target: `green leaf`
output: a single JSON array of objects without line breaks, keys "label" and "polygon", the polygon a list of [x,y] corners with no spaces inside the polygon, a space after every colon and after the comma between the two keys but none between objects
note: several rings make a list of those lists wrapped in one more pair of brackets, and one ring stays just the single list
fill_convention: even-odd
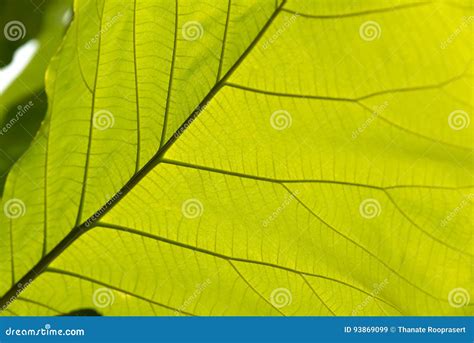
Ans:
[{"label": "green leaf", "polygon": [[472,10],[467,2],[296,1],[146,1],[77,1],[74,21],[58,54],[47,72],[48,115],[35,142],[9,175],[3,199],[6,216],[1,217],[0,246],[0,306],[8,305],[4,314],[50,315],[94,308],[103,315],[474,315],[469,299],[473,289],[472,256],[473,126],[468,124],[472,110]]},{"label": "green leaf", "polygon": [[31,39],[35,39],[39,47],[29,64],[12,84],[1,94],[0,119],[3,123],[6,113],[12,106],[16,107],[23,98],[30,96],[33,100],[44,87],[44,73],[51,58],[57,49],[64,35],[64,28],[68,25],[67,14],[70,9],[72,0],[49,0],[46,4],[28,0],[14,1],[10,0],[3,4],[1,22],[2,36],[0,48],[2,54],[0,59],[2,68],[11,62],[11,56],[18,47]]},{"label": "green leaf", "polygon": [[5,180],[9,169],[29,146],[38,129],[45,115],[47,102],[44,87],[44,75],[50,60],[60,44],[67,26],[67,15],[71,10],[72,0],[51,0],[46,3],[32,0],[9,0],[2,3],[0,13],[0,26],[2,30],[0,42],[0,67],[9,68],[8,64],[12,61],[12,56],[22,44],[37,44],[37,49],[26,66],[4,91],[0,90],[0,194],[2,194]]}]

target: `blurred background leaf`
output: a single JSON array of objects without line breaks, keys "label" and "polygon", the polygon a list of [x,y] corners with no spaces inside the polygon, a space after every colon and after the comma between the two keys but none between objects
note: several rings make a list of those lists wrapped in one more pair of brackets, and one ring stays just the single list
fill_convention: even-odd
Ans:
[{"label": "blurred background leaf", "polygon": [[[0,137],[0,194],[2,194],[5,180],[10,168],[29,146],[43,119],[47,108],[47,99],[44,89],[44,76],[48,64],[61,42],[72,15],[72,0],[5,0],[0,2],[0,21],[2,32],[0,43],[0,130],[6,129]],[[22,54],[27,48],[34,53],[27,65],[11,83],[6,80],[12,74],[11,69],[16,69],[15,65],[25,63],[26,56]],[[7,37],[6,29],[13,20],[22,24],[13,39]],[[18,121],[15,120],[19,111],[25,112]],[[15,122],[12,126],[12,118]]]}]

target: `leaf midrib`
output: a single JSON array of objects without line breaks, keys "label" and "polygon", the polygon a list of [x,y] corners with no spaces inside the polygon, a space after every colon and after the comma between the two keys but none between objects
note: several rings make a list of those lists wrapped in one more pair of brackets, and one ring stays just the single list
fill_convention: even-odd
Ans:
[{"label": "leaf midrib", "polygon": [[[152,170],[160,163],[163,156],[179,138],[183,132],[189,128],[192,123],[199,115],[206,104],[211,101],[224,85],[228,79],[244,60],[253,49],[274,21],[288,0],[283,0],[275,10],[260,31],[246,49],[232,66],[221,79],[214,86],[187,118],[168,140],[165,144],[160,147],[155,155],[136,173],[129,180],[115,195],[112,199],[116,199],[111,205],[107,203],[80,225],[77,220],[76,226],[47,254],[40,259],[36,265],[32,268],[3,295],[0,299],[0,308],[3,308],[10,299],[16,295],[19,289],[18,285],[32,282],[58,257],[74,242],[86,232],[92,229],[98,224],[98,220],[111,210],[124,197]],[[78,213],[82,212],[85,183],[84,184]],[[85,182],[87,175],[87,161],[86,159],[85,174]],[[99,41],[99,57],[100,55],[100,39]],[[89,221],[93,225],[88,226]],[[102,16],[101,21],[100,25],[102,25]],[[94,97],[95,91],[92,96]]]}]

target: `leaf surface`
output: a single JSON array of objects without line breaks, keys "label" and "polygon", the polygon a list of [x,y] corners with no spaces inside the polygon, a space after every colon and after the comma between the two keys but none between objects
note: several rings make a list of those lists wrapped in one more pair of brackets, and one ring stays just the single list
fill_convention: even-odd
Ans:
[{"label": "leaf surface", "polygon": [[[358,4],[347,1],[151,1],[80,1],[75,2],[75,18],[60,51],[47,72],[47,90],[50,102],[47,118],[34,144],[9,174],[3,202],[17,198],[24,204],[22,217],[0,219],[0,293],[5,293],[0,304],[6,304],[21,284],[27,288],[9,305],[7,314],[50,315],[94,307],[106,315],[421,315],[473,315],[472,306],[453,307],[450,291],[460,288],[472,293],[472,245],[473,126],[457,127],[448,119],[454,111],[472,112],[472,22],[458,28],[472,11],[466,2],[394,2],[366,1]],[[105,289],[110,300],[107,307],[98,306],[96,294]],[[362,29],[367,22],[374,23],[379,36],[373,39]]]}]

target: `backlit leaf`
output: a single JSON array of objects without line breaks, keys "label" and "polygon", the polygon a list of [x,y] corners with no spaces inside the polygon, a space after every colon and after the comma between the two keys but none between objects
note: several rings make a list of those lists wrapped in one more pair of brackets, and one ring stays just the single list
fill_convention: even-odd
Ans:
[{"label": "backlit leaf", "polygon": [[62,47],[47,71],[48,116],[29,151],[14,167],[7,180],[3,202],[6,215],[1,217],[0,306],[10,303],[5,314],[51,315],[93,308],[105,315],[473,315],[469,299],[474,284],[472,275],[473,125],[469,125],[472,108],[472,9],[468,1],[281,1],[222,0],[218,1],[75,1],[75,16]]}]

